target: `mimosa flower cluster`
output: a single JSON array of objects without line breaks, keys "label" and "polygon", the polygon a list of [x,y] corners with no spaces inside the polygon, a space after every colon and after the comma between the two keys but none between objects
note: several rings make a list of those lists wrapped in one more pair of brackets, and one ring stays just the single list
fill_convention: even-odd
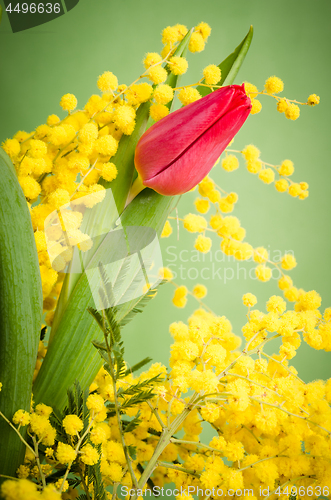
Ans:
[{"label": "mimosa flower cluster", "polygon": [[[157,362],[136,378],[130,373],[118,380],[115,386],[109,374],[103,367],[91,386],[86,403],[89,413],[87,420],[70,413],[55,427],[50,424],[52,409],[40,403],[29,413],[18,409],[12,420],[18,430],[27,424],[33,440],[39,443],[40,455],[28,446],[25,462],[18,470],[19,480],[8,480],[1,486],[5,500],[26,498],[27,492],[34,491],[32,498],[59,498],[59,493],[68,489],[67,477],[70,469],[86,474],[86,467],[99,463],[104,485],[122,485],[132,488],[139,484],[143,471],[150,470],[149,483],[140,484],[141,489],[173,483],[184,490],[193,487],[206,491],[218,488],[239,490],[252,488],[252,499],[261,497],[261,488],[269,488],[270,495],[280,496],[287,485],[302,486],[309,494],[300,494],[300,498],[310,497],[309,485],[315,488],[312,497],[317,499],[319,488],[331,489],[330,441],[331,431],[331,380],[304,383],[289,363],[300,344],[300,337],[323,339],[324,344],[311,345],[316,348],[331,348],[331,312],[328,308],[322,317],[319,311],[320,299],[316,293],[305,294],[295,311],[286,311],[286,302],[279,296],[270,297],[264,312],[252,308],[256,303],[256,297],[249,293],[243,296],[243,304],[248,307],[248,322],[242,328],[246,341],[244,349],[240,351],[241,338],[233,332],[229,319],[198,309],[189,319],[187,325],[181,322],[170,324],[170,332],[174,339],[169,362],[170,370]],[[130,405],[127,398],[121,405],[121,415],[126,426],[136,418],[138,423],[121,436],[116,418],[110,410],[121,392],[149,380],[154,396],[148,401]],[[278,354],[271,356],[264,352],[265,345],[278,337],[283,340]],[[200,439],[204,423],[210,426],[214,435],[206,444]],[[65,475],[55,482],[47,482],[58,467],[64,467]],[[131,452],[129,459],[124,452],[122,438]],[[47,463],[40,465],[40,456],[44,456]]]},{"label": "mimosa flower cluster", "polygon": [[[62,272],[72,257],[72,246],[78,246],[81,251],[90,250],[92,242],[89,236],[80,231],[83,215],[78,211],[70,210],[70,203],[81,199],[82,207],[91,208],[105,197],[105,190],[116,179],[120,165],[116,165],[113,160],[116,154],[121,137],[131,135],[135,127],[137,110],[142,103],[150,102],[150,117],[155,120],[161,119],[169,113],[168,103],[173,99],[174,93],[172,87],[164,83],[169,75],[182,75],[187,71],[188,63],[186,58],[173,55],[180,42],[188,32],[187,28],[181,24],[163,29],[162,37],[163,49],[161,53],[151,52],[144,57],[145,71],[131,85],[119,84],[118,79],[112,72],[106,71],[98,78],[97,85],[100,93],[91,96],[82,110],[77,109],[77,98],[69,93],[60,98],[60,106],[68,114],[62,119],[55,114],[49,115],[45,123],[40,125],[31,133],[19,130],[12,139],[8,139],[1,145],[15,165],[19,181],[29,205],[39,259],[47,324],[51,325],[64,276]],[[188,48],[192,53],[202,51],[212,29],[202,21],[192,32]],[[55,210],[59,211],[61,206],[60,224],[45,234],[44,221]],[[64,240],[63,233],[64,226],[68,237]]]}]

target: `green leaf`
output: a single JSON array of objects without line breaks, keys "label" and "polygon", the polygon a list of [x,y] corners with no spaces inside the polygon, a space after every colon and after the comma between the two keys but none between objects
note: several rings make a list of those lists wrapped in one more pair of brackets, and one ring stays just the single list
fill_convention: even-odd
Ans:
[{"label": "green leaf", "polygon": [[[66,391],[78,378],[83,389],[90,385],[102,364],[99,354],[93,345],[91,340],[103,341],[103,333],[87,309],[94,304],[92,292],[99,290],[98,281],[96,289],[92,291],[85,272],[79,279],[70,296],[56,329],[56,333],[49,344],[48,350],[34,385],[34,393],[35,401],[63,408],[66,402]],[[154,229],[159,236],[162,231],[165,221],[175,199],[171,197],[164,197],[152,190],[146,188],[128,205],[121,217],[123,227],[134,226],[139,230],[139,226],[146,226]],[[93,258],[97,269],[99,261],[103,261],[104,256],[116,256],[116,246],[110,247],[104,241],[99,247]],[[139,300],[135,299],[117,307],[116,320],[118,324],[135,306],[139,305]],[[127,284],[128,288],[135,277],[129,274]],[[118,269],[115,265],[113,272],[115,276],[122,264],[118,263]]]},{"label": "green leaf", "polygon": [[88,500],[88,498],[86,494],[85,493],[81,493],[83,494],[79,495],[79,497],[77,497],[77,500]]},{"label": "green leaf", "polygon": [[126,389],[122,388],[118,392],[121,396],[139,394],[144,388],[147,389],[152,390],[154,385],[155,384],[160,383],[163,379],[158,375],[151,378],[138,382],[127,387]]},{"label": "green leaf", "polygon": [[127,448],[129,455],[133,461],[135,461],[137,457],[136,451],[136,447],[132,445],[129,445]]},{"label": "green leaf", "polygon": [[[105,343],[104,342],[100,342],[96,340],[93,340],[92,343],[96,349],[97,347],[97,349],[105,352],[109,352],[107,350],[107,347]],[[90,307],[89,310],[91,309]]]},{"label": "green leaf", "polygon": [[[103,319],[101,314],[95,309],[91,307],[88,307],[87,310],[92,316],[95,320],[99,326],[99,327],[103,332]],[[95,340],[91,342],[94,344],[97,349],[99,349],[102,347],[98,347],[102,344]],[[104,350],[108,351],[107,350],[106,347]]]},{"label": "green leaf", "polygon": [[152,388],[149,389],[145,391],[139,391],[141,392],[135,394],[130,398],[121,404],[121,409],[125,409],[139,405],[153,398],[155,395]]},{"label": "green leaf", "polygon": [[146,357],[146,358],[139,362],[134,365],[126,370],[125,375],[126,376],[130,374],[131,373],[133,373],[141,368],[147,364],[152,361],[152,358]]},{"label": "green leaf", "polygon": [[[119,321],[119,325],[122,327],[129,323],[133,319],[137,313],[141,313],[146,305],[155,297],[156,293],[148,289],[148,292],[142,297],[133,300],[124,305],[120,312],[118,313]],[[167,282],[167,280],[162,280],[158,285],[158,287]]]},{"label": "green leaf", "polygon": [[137,414],[132,420],[128,421],[122,420],[122,423],[124,428],[124,432],[131,432],[138,427],[141,422],[141,417],[140,419],[141,413],[139,409],[137,413]]},{"label": "green leaf", "polygon": [[[40,332],[42,309],[42,290],[38,259],[31,219],[25,198],[17,179],[14,166],[4,151],[0,147],[0,174],[1,178],[0,187],[0,381],[3,385],[0,394],[0,409],[9,420],[18,409],[30,410],[32,381],[37,355]],[[24,456],[24,447],[16,434],[0,416],[0,474],[13,476]]]},{"label": "green leaf", "polygon": [[[253,34],[253,26],[251,26],[247,34],[243,40],[233,52],[222,62],[218,66],[221,70],[221,79],[216,85],[230,85],[233,83],[236,76],[245,58],[250,46],[252,40]],[[207,87],[199,86],[198,85],[197,89],[203,97],[204,96],[210,93],[211,89]]]}]

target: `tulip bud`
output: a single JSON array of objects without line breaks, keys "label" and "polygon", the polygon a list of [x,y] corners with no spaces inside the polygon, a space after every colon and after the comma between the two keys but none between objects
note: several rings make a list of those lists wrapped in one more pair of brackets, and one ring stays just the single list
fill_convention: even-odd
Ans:
[{"label": "tulip bud", "polygon": [[244,86],[232,85],[218,89],[197,101],[170,114],[149,128],[140,139],[137,145],[135,155],[135,165],[144,185],[153,189],[163,195],[177,195],[185,193],[197,185],[209,172],[221,154],[246,120],[251,110],[251,101],[244,91]]}]

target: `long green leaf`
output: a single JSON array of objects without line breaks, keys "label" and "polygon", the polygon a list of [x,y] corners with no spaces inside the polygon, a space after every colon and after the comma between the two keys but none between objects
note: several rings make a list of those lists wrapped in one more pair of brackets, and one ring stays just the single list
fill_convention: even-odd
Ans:
[{"label": "long green leaf", "polygon": [[[234,51],[224,60],[218,66],[221,70],[221,79],[216,85],[230,85],[233,83],[236,76],[245,58],[250,46],[252,40],[253,34],[253,26],[251,26],[246,36]],[[210,87],[198,86],[197,89],[203,97],[211,92]]]},{"label": "long green leaf", "polygon": [[[0,395],[0,410],[8,419],[12,419],[14,412],[19,409],[30,410],[32,381],[37,355],[41,324],[42,304],[42,294],[40,274],[37,253],[30,215],[24,195],[18,182],[14,167],[5,152],[0,147],[0,173],[1,177],[0,188],[0,381],[3,385]],[[16,470],[24,455],[24,447],[16,434],[0,416],[0,474],[15,475]]]},{"label": "long green leaf", "polygon": [[[93,292],[98,292],[99,282],[95,286],[95,290],[92,289],[85,272],[78,281],[71,294],[70,299],[59,323],[55,335],[49,345],[47,354],[34,385],[33,393],[37,402],[42,401],[47,404],[54,404],[60,409],[64,407],[66,400],[66,390],[73,384],[75,380],[79,379],[83,390],[89,385],[102,365],[102,361],[98,353],[92,344],[92,340],[102,341],[103,335],[96,322],[87,310],[88,306],[93,306]],[[123,227],[134,226],[139,230],[139,226],[145,226],[153,228],[159,236],[161,232],[165,221],[173,202],[173,197],[164,197],[149,189],[144,189],[128,206],[121,216]],[[93,258],[96,268],[105,255],[116,256],[117,249],[115,244],[111,249],[105,240],[99,247]],[[127,303],[117,307],[119,316],[117,320],[122,319],[123,311]],[[117,272],[114,265],[114,276]],[[133,279],[130,275],[128,279]]]}]

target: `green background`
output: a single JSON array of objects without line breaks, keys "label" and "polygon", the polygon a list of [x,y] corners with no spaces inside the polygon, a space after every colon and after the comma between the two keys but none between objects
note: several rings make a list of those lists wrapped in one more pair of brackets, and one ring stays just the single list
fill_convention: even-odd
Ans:
[{"label": "green background", "polygon": [[[294,180],[309,182],[311,194],[305,202],[277,192],[273,185],[268,186],[246,171],[243,160],[239,169],[232,173],[225,173],[218,164],[211,175],[222,188],[239,193],[239,201],[234,212],[248,232],[246,240],[254,246],[262,245],[273,251],[294,251],[299,265],[291,274],[296,285],[307,290],[315,289],[323,296],[322,307],[331,306],[330,279],[331,275],[329,222],[331,205],[330,188],[331,177],[329,164],[330,74],[329,58],[331,33],[329,27],[331,8],[329,1],[281,0],[277,2],[208,0],[169,0],[165,2],[146,0],[129,0],[118,2],[111,0],[80,0],[78,5],[63,16],[41,26],[13,34],[5,12],[0,28],[1,59],[0,104],[1,114],[0,141],[10,137],[18,130],[31,131],[53,113],[62,116],[59,101],[62,95],[68,92],[76,94],[81,108],[92,93],[97,93],[96,79],[104,70],[111,70],[118,76],[120,83],[131,83],[142,71],[142,60],[146,52],[162,50],[160,32],[165,26],[181,23],[191,27],[203,20],[212,26],[212,34],[203,53],[189,55],[189,71],[181,82],[191,83],[200,79],[202,68],[211,63],[219,63],[236,47],[253,23],[255,32],[252,45],[247,58],[237,78],[237,83],[247,80],[262,88],[266,78],[275,74],[284,80],[286,97],[305,102],[310,93],[317,93],[321,98],[321,104],[314,108],[302,107],[300,119],[293,123],[276,111],[274,99],[262,98],[263,110],[259,115],[251,116],[235,140],[234,148],[239,149],[252,142],[262,150],[262,160],[278,165],[285,158],[293,159],[296,169]],[[173,286],[165,285],[142,315],[126,327],[125,336],[128,362],[133,363],[143,356],[150,356],[156,361],[167,363],[171,341],[168,328],[170,322],[187,319],[196,306],[194,299],[189,300],[185,310],[176,309],[171,302]],[[191,288],[198,281],[208,286],[206,302],[217,314],[227,316],[231,321],[235,332],[239,334],[244,323],[246,310],[241,301],[242,294],[251,291],[257,295],[259,308],[263,311],[268,296],[279,293],[276,280],[265,284],[254,280],[244,279],[242,270],[240,276],[225,283],[221,280],[175,280]],[[305,381],[330,377],[331,354],[313,350],[303,342],[293,363]],[[179,258],[182,249],[193,250],[195,235],[188,234],[180,227],[178,241],[176,232],[169,238],[162,241],[165,265],[169,264],[169,250]],[[184,196],[179,205],[180,216],[192,211],[196,192]],[[205,263],[183,262],[186,278],[189,267],[200,269],[209,265],[207,254]],[[225,262],[216,262],[214,253],[214,267],[224,269]],[[214,238],[213,251],[219,249],[219,240]],[[253,263],[239,265],[249,270]]]}]

